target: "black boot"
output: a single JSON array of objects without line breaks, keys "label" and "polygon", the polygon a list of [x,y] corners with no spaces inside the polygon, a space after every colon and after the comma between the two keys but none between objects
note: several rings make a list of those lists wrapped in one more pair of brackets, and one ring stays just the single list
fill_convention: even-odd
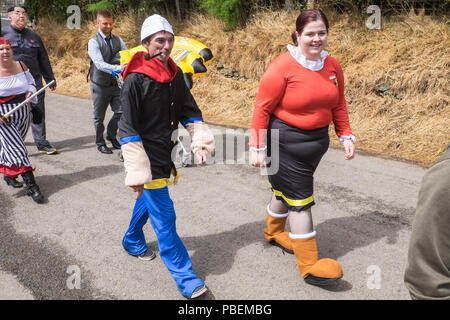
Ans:
[{"label": "black boot", "polygon": [[42,202],[44,198],[43,194],[41,193],[38,185],[36,184],[34,176],[32,171],[28,171],[22,174],[21,174],[24,181],[27,187],[27,194],[32,197],[33,200],[38,203],[42,203]]},{"label": "black boot", "polygon": [[5,175],[4,174],[4,179],[8,186],[9,185],[10,185],[15,188],[21,188],[23,185],[24,184],[16,180],[16,178],[11,178]]}]

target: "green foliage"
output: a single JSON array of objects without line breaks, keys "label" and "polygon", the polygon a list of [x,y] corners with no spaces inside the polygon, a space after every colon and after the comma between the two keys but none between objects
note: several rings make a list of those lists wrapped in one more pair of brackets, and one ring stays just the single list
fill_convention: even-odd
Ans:
[{"label": "green foliage", "polygon": [[354,13],[360,14],[365,12],[370,5],[375,5],[379,6],[383,15],[393,15],[407,13],[411,10],[419,10],[424,9],[426,14],[435,15],[443,14],[444,15],[448,14],[450,7],[450,0],[439,1],[433,0],[316,0],[316,3],[320,6],[331,7],[341,12]]},{"label": "green foliage", "polygon": [[[68,16],[67,9],[70,5],[76,5],[80,7],[84,18],[92,18],[92,13],[101,9],[109,9],[116,15],[130,11],[142,16],[151,12],[159,12],[164,15],[177,16],[177,0],[44,0],[26,0],[25,3],[30,19],[46,16],[50,16],[61,22],[65,22]],[[235,27],[243,22],[248,15],[256,10],[263,9],[277,9],[290,7],[292,9],[300,11],[306,7],[307,0],[183,0],[179,0],[182,18],[187,17],[186,13],[191,10],[196,11],[204,10],[211,14],[224,20],[228,26]],[[369,5],[379,5],[382,15],[394,15],[407,12],[412,9],[425,9],[425,14],[449,16],[450,0],[437,1],[433,0],[315,0],[315,7],[332,9],[342,13],[351,13],[360,16],[367,16],[366,10]]]},{"label": "green foliage", "polygon": [[83,14],[83,9],[84,9],[95,1],[89,0],[48,0],[44,1],[38,0],[25,0],[25,4],[29,18],[37,20],[40,17],[49,16],[56,19],[58,21],[64,23],[68,17],[67,8],[72,5],[76,5],[79,6]]},{"label": "green foliage", "polygon": [[248,7],[249,1],[245,0],[197,0],[200,8],[204,9],[211,14],[218,17],[223,19],[227,25],[233,27],[237,25],[241,17],[245,14],[244,9]]},{"label": "green foliage", "polygon": [[50,16],[61,22],[65,22],[68,16],[67,12],[67,8],[72,5],[79,6],[84,17],[92,17],[91,13],[103,9],[111,10],[114,14],[119,14],[123,12],[131,10],[137,13],[142,13],[150,11],[155,11],[159,9],[164,8],[167,1],[161,0],[44,0],[25,0],[25,5],[30,18],[36,18],[46,16]]},{"label": "green foliage", "polygon": [[86,10],[89,12],[95,12],[101,10],[111,10],[114,8],[114,4],[112,0],[102,0],[100,1],[95,3],[89,4],[86,6]]}]

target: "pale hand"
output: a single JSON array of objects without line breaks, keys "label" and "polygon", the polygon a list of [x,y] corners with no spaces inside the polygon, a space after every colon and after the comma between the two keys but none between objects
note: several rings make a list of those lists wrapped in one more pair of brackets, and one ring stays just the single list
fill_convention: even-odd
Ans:
[{"label": "pale hand", "polygon": [[255,167],[264,168],[265,166],[265,151],[250,150],[250,165]]},{"label": "pale hand", "polygon": [[199,164],[205,164],[206,162],[208,151],[205,149],[199,149],[195,154],[196,159]]},{"label": "pale hand", "polygon": [[345,160],[350,160],[354,158],[355,152],[355,146],[352,140],[348,139],[345,139],[343,142],[345,153]]},{"label": "pale hand", "polygon": [[28,99],[33,93],[31,91],[27,91],[25,97],[25,99]]}]

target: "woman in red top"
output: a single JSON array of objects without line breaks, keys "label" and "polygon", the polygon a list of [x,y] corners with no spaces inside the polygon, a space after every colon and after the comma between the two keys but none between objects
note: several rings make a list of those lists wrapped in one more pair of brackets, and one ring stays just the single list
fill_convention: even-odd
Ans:
[{"label": "woman in red top", "polygon": [[[269,165],[273,173],[269,173],[269,180],[273,194],[272,200],[267,207],[267,227],[264,232],[266,241],[281,247],[287,252],[295,254],[299,271],[307,283],[315,285],[327,285],[342,277],[342,269],[336,260],[328,259],[318,259],[316,240],[316,233],[313,228],[311,208],[314,204],[313,185],[313,174],[329,145],[328,126],[332,121],[345,151],[345,160],[353,159],[355,149],[354,144],[356,140],[351,131],[344,93],[344,81],[342,69],[336,59],[328,55],[324,48],[327,43],[329,25],[326,16],[319,10],[313,9],[302,12],[296,20],[296,29],[291,36],[296,46],[288,45],[288,51],[275,59],[268,67],[261,80],[254,108],[250,145],[250,161],[253,166],[264,167],[266,152],[271,161]],[[286,220],[289,215],[291,233],[285,231]],[[278,145],[278,154],[276,152],[275,141]]]}]

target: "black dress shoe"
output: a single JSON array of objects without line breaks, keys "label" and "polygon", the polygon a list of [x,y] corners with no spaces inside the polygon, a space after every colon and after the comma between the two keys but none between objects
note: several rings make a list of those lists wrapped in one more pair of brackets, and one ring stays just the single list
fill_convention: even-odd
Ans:
[{"label": "black dress shoe", "polygon": [[15,188],[21,188],[23,185],[24,184],[16,180],[16,178],[13,178],[15,179],[9,177],[5,175],[4,178],[4,179],[8,186],[9,185],[10,185]]},{"label": "black dress shoe", "polygon": [[98,150],[102,153],[107,154],[111,154],[113,153],[110,148],[109,148],[105,145],[100,145],[99,147],[98,145]]},{"label": "black dress shoe", "polygon": [[111,142],[111,143],[113,147],[113,148],[117,149],[121,149],[120,143],[116,140],[118,139],[112,138],[112,139],[107,137],[106,139]]}]

